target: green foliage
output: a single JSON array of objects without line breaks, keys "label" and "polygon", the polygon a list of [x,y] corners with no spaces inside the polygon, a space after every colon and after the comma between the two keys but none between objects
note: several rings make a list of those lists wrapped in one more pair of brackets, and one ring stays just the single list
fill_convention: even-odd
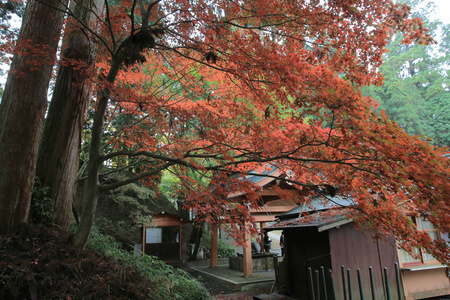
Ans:
[{"label": "green foliage", "polygon": [[36,177],[33,189],[31,205],[30,210],[30,218],[34,224],[48,224],[53,222],[54,216],[54,200],[49,197],[50,192],[50,188],[47,186],[43,186],[38,177]]},{"label": "green foliage", "polygon": [[197,170],[178,168],[173,168],[163,171],[162,174],[161,181],[158,187],[161,193],[166,197],[172,201],[182,200],[186,199],[186,195],[180,194],[179,189],[181,185],[187,183],[179,178],[187,177],[192,180],[191,184],[190,189],[195,189],[196,187],[192,185],[194,181],[198,185],[205,187],[209,185],[211,172],[202,172]]},{"label": "green foliage", "polygon": [[[201,283],[190,277],[190,275],[186,273],[183,275],[179,275],[173,283],[173,286],[171,291],[174,296],[178,299],[189,299],[196,300],[209,299],[211,298],[208,292]],[[159,299],[167,299],[163,296],[159,296]]]},{"label": "green foliage", "polygon": [[[137,183],[133,183],[118,188],[113,191],[108,192],[107,197],[120,205],[122,209],[128,208],[129,217],[137,221],[142,220],[143,216],[147,215],[152,212],[150,212],[149,207],[153,205],[155,200],[155,193],[150,189]],[[125,180],[134,175],[135,174],[126,174],[123,172],[111,173],[105,180],[111,182],[113,182]]]},{"label": "green foliage", "polygon": [[[228,244],[220,240],[218,242],[217,252],[218,258],[225,258],[232,257],[236,256],[236,252],[234,248]],[[206,249],[207,253],[206,257],[210,259],[210,255],[211,235],[209,231],[205,231],[203,234],[201,243],[202,247]]]},{"label": "green foliage", "polygon": [[[158,197],[154,190],[153,190],[137,182],[136,183],[128,184],[107,192],[104,196],[107,201],[111,202],[111,201],[118,205],[122,214],[125,215],[137,224],[141,224],[145,218],[152,214],[162,206],[172,205],[165,199]],[[112,183],[126,180],[135,175],[135,174],[129,172],[120,172],[112,173],[104,177],[103,180],[108,183]]]},{"label": "green foliage", "polygon": [[429,104],[433,112],[432,119],[432,123],[433,137],[438,141],[438,145],[441,146],[445,145],[450,146],[450,93],[438,95],[429,100]]},{"label": "green foliage", "polygon": [[219,240],[218,247],[218,257],[221,258],[225,258],[232,257],[236,256],[236,252],[234,248],[233,248],[229,245],[220,241]]},{"label": "green foliage", "polygon": [[176,201],[178,197],[177,188],[181,183],[179,178],[172,173],[168,171],[164,171],[162,174],[161,181],[159,185],[159,188],[162,194],[169,199],[174,200]]},{"label": "green foliage", "polygon": [[[432,22],[427,18],[434,10],[433,4],[419,10],[422,0],[404,0],[415,10],[414,17],[420,17],[439,43],[435,45],[402,44],[403,36],[398,33],[387,47],[388,51],[384,57],[385,63],[381,66],[381,71],[385,79],[383,86],[372,86],[364,90],[365,94],[380,102],[380,109],[385,110],[388,116],[407,132],[414,135],[423,136],[431,138],[433,143],[439,146],[450,146],[450,140],[447,125],[450,118],[450,80],[448,68],[450,45],[448,41],[450,37],[450,25],[443,26],[438,22]],[[440,37],[435,36],[440,31]]]},{"label": "green foliage", "polygon": [[162,261],[154,257],[146,255],[142,256],[137,256],[120,249],[120,245],[113,237],[101,234],[97,227],[93,227],[90,236],[87,247],[95,251],[104,253],[108,256],[113,258],[131,267],[143,276],[155,283],[156,289],[153,289],[152,299],[189,299],[193,300],[210,299],[210,295],[203,285],[190,276],[187,272],[172,267],[166,264]]},{"label": "green foliage", "polygon": [[[129,245],[135,244],[140,239],[141,233],[141,225],[152,215],[164,211],[170,212],[175,209],[172,202],[163,197],[150,188],[145,186],[139,182],[135,182],[104,193],[99,199],[97,208],[95,224],[100,228],[102,233],[113,236],[116,240],[121,243],[123,248],[129,248]],[[136,175],[130,172],[122,170],[123,171],[111,173],[102,177],[102,181],[108,184],[126,180]]]}]

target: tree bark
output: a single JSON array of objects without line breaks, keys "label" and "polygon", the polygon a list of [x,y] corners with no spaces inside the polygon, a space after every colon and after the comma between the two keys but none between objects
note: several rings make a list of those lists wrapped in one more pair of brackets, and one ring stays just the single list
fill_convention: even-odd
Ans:
[{"label": "tree bark", "polygon": [[[151,40],[142,41],[134,38],[135,31],[130,36],[121,43],[119,47],[114,46],[114,53],[111,58],[111,67],[106,78],[105,86],[99,92],[97,109],[95,113],[92,131],[88,165],[87,170],[87,178],[84,186],[83,199],[83,209],[81,215],[80,222],[73,240],[73,245],[79,248],[84,248],[87,241],[94,222],[95,211],[96,211],[98,199],[102,189],[99,183],[99,174],[100,168],[103,162],[101,155],[101,145],[102,141],[104,120],[110,98],[111,91],[117,75],[125,60],[130,64],[134,64],[138,62],[135,58],[140,55],[142,51],[154,47],[154,40],[152,36],[148,36]],[[148,8],[149,12],[157,2],[153,2]],[[145,19],[142,24],[147,24]],[[131,14],[135,13],[132,10]]]},{"label": "tree bark", "polygon": [[[55,202],[54,212],[55,216],[54,223],[60,226],[65,231],[69,230],[71,220],[75,181],[81,148],[81,139],[82,129],[87,117],[91,93],[91,85],[88,77],[91,73],[94,61],[94,56],[89,39],[78,27],[65,35],[63,45],[68,45],[63,54],[63,63],[59,68],[52,99],[45,123],[42,139],[40,144],[36,175],[44,186],[50,187],[51,197]],[[102,7],[100,0],[89,1],[89,0],[77,2],[74,12],[75,16],[84,23],[89,23],[93,17],[92,10]]]},{"label": "tree bark", "polygon": [[2,216],[0,220],[0,234],[13,231],[22,223],[27,222],[36,167],[37,153],[47,105],[47,93],[52,70],[55,60],[57,47],[64,18],[63,12],[56,10],[55,7],[64,10],[67,0],[49,0],[45,4],[37,1],[28,1],[20,30],[17,45],[6,84],[0,108],[0,209]]},{"label": "tree bark", "polygon": [[[79,248],[84,248],[89,236],[89,234],[93,225],[95,213],[100,192],[99,177],[99,172],[102,162],[100,159],[101,153],[101,140],[103,133],[104,116],[108,106],[111,90],[108,84],[101,92],[96,113],[95,113],[92,131],[91,146],[89,156],[89,161],[87,169],[88,173],[84,188],[83,197],[83,209],[81,214],[80,223],[75,234],[73,241],[73,245]],[[111,68],[106,78],[108,83],[113,84],[123,62],[122,58],[114,57],[111,64]]]},{"label": "tree bark", "polygon": [[190,238],[189,243],[193,243],[195,244],[193,253],[190,255],[189,260],[189,261],[193,261],[197,260],[197,256],[200,248],[201,240],[202,239],[204,222],[202,222],[201,225],[197,226],[194,226]]}]

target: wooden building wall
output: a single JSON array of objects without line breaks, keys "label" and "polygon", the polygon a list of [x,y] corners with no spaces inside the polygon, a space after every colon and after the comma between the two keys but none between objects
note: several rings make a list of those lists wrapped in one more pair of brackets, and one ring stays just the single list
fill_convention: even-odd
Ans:
[{"label": "wooden building wall", "polygon": [[[163,260],[167,262],[178,262],[182,260],[182,235],[181,228],[182,222],[179,217],[168,213],[154,215],[151,225],[150,227],[143,226],[143,253],[160,257]],[[159,241],[155,243],[146,239],[147,230],[159,230]]]},{"label": "wooden building wall", "polygon": [[414,299],[423,299],[432,297],[450,295],[450,280],[446,273],[448,268],[438,268],[434,269],[415,271],[403,271],[402,274],[403,278],[405,295],[407,300]]},{"label": "wooden building wall", "polygon": [[[383,268],[387,267],[388,271],[391,299],[398,299],[396,284],[395,268],[394,263],[398,261],[397,251],[394,239],[380,240],[373,239],[370,234],[364,231],[356,229],[353,224],[347,224],[337,228],[329,229],[330,246],[334,280],[338,299],[343,298],[343,292],[341,270],[341,266],[345,265],[345,276],[347,276],[347,269],[351,269],[351,275],[353,294],[359,298],[359,294],[357,276],[357,268],[361,270],[362,283],[364,288],[364,296],[371,299],[371,292],[369,274],[369,267],[372,266],[373,270],[376,294],[376,299],[384,299]],[[347,284],[347,277],[345,279]]]},{"label": "wooden building wall", "polygon": [[[307,268],[310,267],[314,270],[319,269],[321,265],[327,269],[331,267],[330,250],[328,239],[328,232],[318,233],[316,228],[303,228],[301,229],[295,228],[284,230],[285,234],[286,250],[287,250],[285,259],[286,261],[289,295],[301,299],[310,299],[308,285]],[[324,299],[322,294],[321,299]]]},{"label": "wooden building wall", "polygon": [[[283,269],[286,271],[288,294],[297,299],[312,299],[309,290],[307,268],[311,267],[313,272],[323,266],[325,270],[332,269],[337,299],[344,299],[341,266],[344,266],[344,279],[348,297],[348,284],[347,269],[349,269],[352,283],[352,293],[353,299],[360,299],[357,272],[359,268],[361,272],[363,289],[365,298],[372,299],[372,293],[369,274],[369,266],[373,270],[375,290],[375,299],[386,299],[386,285],[384,281],[384,267],[387,267],[389,280],[390,299],[398,300],[397,280],[394,264],[399,262],[399,256],[394,237],[386,238],[379,240],[373,238],[370,232],[356,229],[353,224],[346,224],[319,233],[316,227],[285,228],[286,255],[283,261]],[[447,273],[449,269],[443,267],[432,269],[400,270],[401,278],[401,299],[411,300],[416,299],[427,299],[432,297],[450,295],[450,279]],[[329,291],[331,282],[327,279],[327,287]],[[319,299],[324,299],[322,293]]]}]

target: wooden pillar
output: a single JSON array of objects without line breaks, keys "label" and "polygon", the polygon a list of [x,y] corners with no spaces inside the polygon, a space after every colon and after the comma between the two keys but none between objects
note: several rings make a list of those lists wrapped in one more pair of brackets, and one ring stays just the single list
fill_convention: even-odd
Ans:
[{"label": "wooden pillar", "polygon": [[251,237],[249,233],[245,232],[245,247],[243,247],[243,266],[244,276],[252,276],[252,256]]},{"label": "wooden pillar", "polygon": [[217,257],[218,237],[218,225],[217,223],[213,223],[212,225],[211,234],[211,256],[210,267],[217,267]]}]

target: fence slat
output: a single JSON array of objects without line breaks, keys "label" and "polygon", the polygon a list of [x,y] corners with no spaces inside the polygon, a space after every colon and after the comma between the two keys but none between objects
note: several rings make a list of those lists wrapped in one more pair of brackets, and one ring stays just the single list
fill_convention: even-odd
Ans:
[{"label": "fence slat", "polygon": [[[333,276],[333,271],[328,269],[329,282],[327,287],[327,278],[326,278],[324,266],[320,266],[320,270],[314,270],[314,275],[313,275],[311,266],[307,268],[307,273],[309,289],[309,292],[311,296],[310,300],[335,300],[339,299],[346,300],[353,300],[353,290],[351,274],[351,269],[347,269],[347,273],[345,270],[345,266],[342,264],[341,269],[342,280],[343,298],[337,296],[336,292],[336,288]],[[388,268],[384,266],[382,273],[383,296],[385,300],[392,300],[388,272]],[[396,280],[397,294],[399,300],[403,299],[402,296],[403,293],[399,268],[398,263],[394,263]],[[364,300],[365,298],[364,294],[369,293],[363,289],[365,289],[362,282],[362,278],[361,269],[357,268],[357,276],[359,296],[359,300]],[[376,293],[373,267],[369,265],[369,277],[371,293],[371,299],[376,300]],[[355,295],[356,293],[356,287],[355,289]]]},{"label": "fence slat", "polygon": [[347,275],[348,279],[347,277],[348,283],[348,289],[349,293],[348,291],[349,300],[352,300],[352,289],[351,278],[350,269],[347,269]]},{"label": "fence slat", "polygon": [[320,298],[320,288],[319,271],[317,270],[315,270],[315,274],[316,282],[317,283],[316,286],[316,290],[317,300],[320,300],[321,296]]},{"label": "fence slat", "polygon": [[384,267],[384,276],[386,288],[386,294],[387,300],[391,300],[390,289],[389,284],[389,280],[387,271],[388,271],[387,267]]},{"label": "fence slat", "polygon": [[335,286],[333,277],[332,272],[332,270],[330,269],[327,271],[329,272],[329,276],[331,285],[331,292],[332,300],[337,300],[336,297]]},{"label": "fence slat", "polygon": [[312,298],[312,300],[315,300],[314,289],[313,280],[312,271],[311,267],[308,267],[308,273],[309,285],[310,291]]},{"label": "fence slat", "polygon": [[322,282],[324,293],[324,299],[327,300],[328,300],[327,294],[327,290],[325,274],[324,267],[322,266],[320,266],[320,269],[322,278]]},{"label": "fence slat", "polygon": [[396,281],[397,285],[397,289],[398,299],[401,300],[402,298],[401,280],[400,277],[399,267],[397,262],[395,262],[394,265],[395,265]]},{"label": "fence slat", "polygon": [[357,269],[358,285],[359,285],[360,297],[361,300],[364,300],[363,286],[362,285],[361,276],[360,269]]},{"label": "fence slat", "polygon": [[370,282],[371,288],[372,300],[376,300],[375,294],[374,279],[372,266],[369,267],[369,272]]},{"label": "fence slat", "polygon": [[345,277],[345,267],[343,264],[341,267],[342,278],[343,292],[344,296],[344,300],[347,300],[346,290]]}]

